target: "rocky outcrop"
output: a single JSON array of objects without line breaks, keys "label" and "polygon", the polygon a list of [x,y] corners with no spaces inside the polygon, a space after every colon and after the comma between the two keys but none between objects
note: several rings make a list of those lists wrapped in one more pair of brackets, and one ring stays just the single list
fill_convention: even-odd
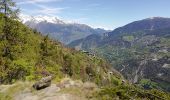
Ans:
[{"label": "rocky outcrop", "polygon": [[49,77],[45,77],[40,80],[41,81],[36,82],[33,86],[34,89],[38,90],[43,89],[50,86],[51,84],[52,76],[47,76]]}]

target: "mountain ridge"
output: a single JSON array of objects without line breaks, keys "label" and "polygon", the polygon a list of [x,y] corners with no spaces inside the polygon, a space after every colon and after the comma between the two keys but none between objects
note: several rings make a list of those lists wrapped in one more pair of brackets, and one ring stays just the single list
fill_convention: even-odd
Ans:
[{"label": "mountain ridge", "polygon": [[[16,20],[8,19],[8,23],[6,23],[8,28],[8,35],[4,30],[4,19],[3,14],[0,14],[0,35],[1,39],[0,46],[0,100],[27,99],[32,99],[36,100],[43,99],[63,99],[70,100],[70,98],[75,99],[82,99],[87,100],[92,99],[96,100],[105,99],[105,98],[109,100],[114,99],[119,99],[121,100],[134,98],[143,100],[144,99],[169,99],[169,93],[164,92],[157,90],[145,90],[141,87],[130,84],[123,78],[121,74],[112,68],[107,62],[100,58],[88,52],[81,51],[77,51],[73,49],[68,48],[64,46],[59,42],[51,39],[47,36],[43,36],[38,32],[29,28]],[[52,76],[53,80],[51,86],[45,88],[41,90],[33,90],[32,86],[35,81],[47,76]],[[8,36],[8,38],[3,38],[4,34]]]},{"label": "mountain ridge", "polygon": [[[102,38],[102,36],[97,36],[100,37],[97,41],[90,40],[89,38],[85,38],[79,41],[75,41],[69,44],[70,47],[75,47],[80,44],[79,49],[85,50],[90,52],[94,52],[104,58],[113,65],[113,67],[117,69],[120,72],[129,80],[134,83],[136,83],[140,84],[143,80],[148,79],[149,79],[154,82],[165,90],[170,91],[170,88],[168,78],[170,71],[169,67],[167,68],[161,66],[169,66],[170,62],[169,63],[170,56],[169,52],[170,48],[170,18],[154,17],[156,18],[149,18],[142,20],[136,21],[116,29],[111,32],[108,32],[106,36]],[[93,43],[97,43],[96,44],[95,46],[91,45],[89,45]],[[89,49],[92,48],[94,49]],[[165,84],[167,85],[162,85]]]},{"label": "mountain ridge", "polygon": [[170,18],[160,17],[151,17],[153,18],[148,18],[136,21],[133,22],[125,25],[121,27],[116,28],[116,29],[111,32],[110,33],[110,34],[119,33],[123,33],[125,31],[127,34],[128,32],[131,33],[136,31],[145,30],[150,30],[159,29],[159,27],[161,28],[165,28],[170,27]]},{"label": "mountain ridge", "polygon": [[[95,29],[89,26],[84,24],[74,23],[68,23],[54,17],[51,19],[50,18],[51,17],[42,18],[38,18],[40,17],[34,18],[33,16],[33,19],[29,19],[23,24],[25,24],[30,27],[30,28],[35,29],[40,32],[44,35],[50,34],[49,35],[50,37],[54,39],[58,40],[63,43],[66,44],[67,44],[75,40],[83,38],[91,34],[100,34],[100,35],[106,32],[108,32],[108,31],[103,29],[97,28]],[[51,20],[47,20],[49,19]]]}]

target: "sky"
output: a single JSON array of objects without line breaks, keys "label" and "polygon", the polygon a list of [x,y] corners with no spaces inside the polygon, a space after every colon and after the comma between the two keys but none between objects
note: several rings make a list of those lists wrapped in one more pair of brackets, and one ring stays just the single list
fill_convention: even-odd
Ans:
[{"label": "sky", "polygon": [[55,16],[63,20],[76,22],[89,25],[96,28],[98,27],[112,30],[116,28],[124,25],[129,23],[133,21],[139,20],[152,17],[169,17],[170,19],[170,0],[14,0],[17,4],[17,5],[20,9],[22,14],[33,16],[41,15],[46,16]]}]

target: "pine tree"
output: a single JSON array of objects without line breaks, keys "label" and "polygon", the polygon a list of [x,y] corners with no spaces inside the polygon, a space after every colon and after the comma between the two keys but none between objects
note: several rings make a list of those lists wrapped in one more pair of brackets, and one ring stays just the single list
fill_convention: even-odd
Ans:
[{"label": "pine tree", "polygon": [[9,17],[15,19],[19,17],[17,16],[19,12],[19,10],[16,6],[16,3],[11,0],[0,0],[0,12],[4,14],[5,17]]},{"label": "pine tree", "polygon": [[[0,82],[4,82],[11,83],[13,78],[14,76],[15,78],[15,73],[14,70],[12,70],[14,66],[11,66],[12,62],[14,58],[12,52],[11,53],[15,38],[14,35],[14,33],[17,33],[18,29],[14,30],[13,31],[14,27],[18,27],[17,21],[13,21],[16,20],[18,17],[17,16],[19,12],[19,8],[18,10],[15,4],[16,3],[11,0],[0,0],[0,12],[2,16],[1,19],[4,23],[2,27],[3,27],[1,37],[0,35],[1,39],[2,43],[3,41],[3,51],[2,56],[4,57],[1,59],[5,61],[3,66],[1,66],[6,73],[5,76],[1,76],[0,78]],[[12,73],[13,71],[14,73]]]},{"label": "pine tree", "polygon": [[[11,19],[17,19],[18,17],[19,10],[16,6],[15,2],[14,2],[11,0],[0,0],[0,12],[4,15],[4,19],[3,17],[5,23],[4,24],[3,33],[4,33],[2,37],[2,39],[9,42],[11,34],[13,34],[10,32],[10,28],[12,24],[11,21]],[[8,58],[12,59],[10,52],[10,43],[6,43],[8,44],[3,44],[5,45],[4,52],[4,57],[8,57]]]},{"label": "pine tree", "polygon": [[0,12],[3,13],[5,22],[4,27],[4,38],[8,40],[9,32],[10,28],[9,30],[10,21],[9,23],[9,18],[13,19],[17,19],[18,18],[17,14],[18,16],[19,10],[16,6],[15,2],[14,2],[11,0],[0,0]]},{"label": "pine tree", "polygon": [[41,48],[42,52],[41,53],[42,57],[42,61],[47,55],[48,57],[48,42],[49,40],[48,35],[46,35],[43,40],[41,44]]}]

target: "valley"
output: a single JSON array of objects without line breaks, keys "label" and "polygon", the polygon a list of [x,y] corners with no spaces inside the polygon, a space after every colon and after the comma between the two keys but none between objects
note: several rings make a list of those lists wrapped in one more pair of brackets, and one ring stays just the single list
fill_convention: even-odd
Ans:
[{"label": "valley", "polygon": [[[117,20],[113,18],[109,19],[108,15],[113,17],[113,13],[106,14],[109,10],[98,8],[101,4],[96,4],[100,1],[87,1],[75,0],[68,1],[58,0],[33,0],[27,1],[17,0],[0,0],[0,100],[170,100],[170,18],[162,17],[153,17],[135,21],[112,30],[107,30],[103,28],[94,28],[104,26],[108,28],[112,25],[114,26]],[[62,13],[62,11],[66,11],[65,16],[66,19],[72,18],[79,15],[87,14],[86,17],[77,18],[81,23],[63,20],[57,15]],[[87,7],[90,9],[79,9],[77,8]],[[20,10],[17,6],[18,4],[21,8],[21,17],[20,14]],[[94,11],[96,8],[100,9],[100,12]],[[109,1],[108,7],[113,7]],[[78,13],[75,13],[75,7],[77,11],[82,10]],[[81,24],[82,21],[88,24]],[[78,3],[74,4],[71,2],[80,2]],[[59,3],[62,7],[57,6]],[[114,19],[115,23],[110,20]],[[65,7],[69,5],[73,7]],[[101,16],[94,17],[99,14]],[[94,19],[90,20],[90,16]],[[23,15],[28,14],[28,17]],[[95,2],[94,4],[89,2]],[[68,2],[65,4],[62,2]]]},{"label": "valley", "polygon": [[[101,57],[105,59],[112,64],[112,66],[124,75],[126,79],[127,79],[133,83],[141,84],[140,83],[140,82],[146,79],[148,79],[153,82],[157,82],[154,84],[157,84],[157,88],[162,88],[168,91],[169,91],[169,74],[170,69],[164,66],[169,66],[170,62],[170,50],[169,52],[170,44],[169,38],[170,34],[170,19],[168,18],[159,18],[155,17],[155,18],[142,20],[133,22],[122,27],[116,29],[108,34],[108,36],[91,35],[83,39],[75,41],[74,41],[68,45],[71,47],[75,47],[75,49],[78,45],[80,50],[81,49],[91,52],[95,53]],[[79,45],[81,42],[81,48]]]},{"label": "valley", "polygon": [[21,16],[20,19],[24,21],[22,22],[29,27],[37,31],[42,33],[44,35],[48,35],[53,39],[59,40],[60,42],[64,44],[68,44],[73,41],[79,39],[84,38],[89,35],[93,34],[97,34],[99,35],[106,32],[109,32],[109,30],[106,30],[98,28],[95,29],[87,25],[83,24],[76,23],[72,22],[66,22],[54,17],[40,16],[30,17],[30,16],[26,19],[24,19],[26,18]]}]

